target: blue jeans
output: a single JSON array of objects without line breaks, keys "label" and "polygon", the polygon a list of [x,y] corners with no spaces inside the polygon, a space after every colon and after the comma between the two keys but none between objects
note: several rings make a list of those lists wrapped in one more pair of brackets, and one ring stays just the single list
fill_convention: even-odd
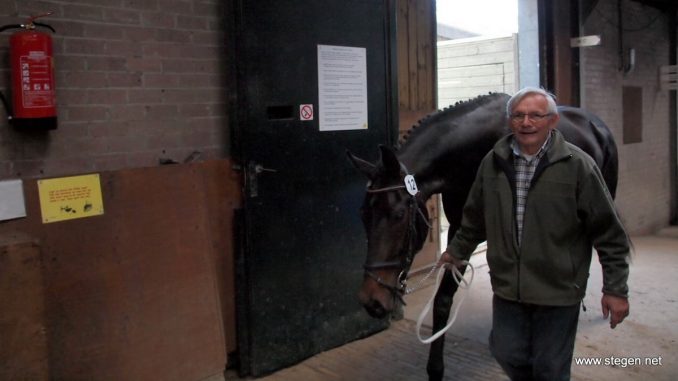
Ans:
[{"label": "blue jeans", "polygon": [[539,380],[558,381],[566,381],[570,379],[570,371],[578,322],[579,310],[579,304],[572,306],[544,306],[514,302],[499,298],[495,295],[493,299],[493,324],[489,340],[491,353],[512,381],[535,381]]}]

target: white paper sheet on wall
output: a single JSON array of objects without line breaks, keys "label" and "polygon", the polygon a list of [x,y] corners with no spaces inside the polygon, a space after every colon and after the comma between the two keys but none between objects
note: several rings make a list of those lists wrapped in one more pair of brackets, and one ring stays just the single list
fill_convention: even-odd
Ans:
[{"label": "white paper sheet on wall", "polygon": [[0,221],[24,217],[26,217],[25,201],[23,191],[23,184],[21,180],[18,179],[14,180],[8,180],[0,181]]},{"label": "white paper sheet on wall", "polygon": [[319,100],[319,131],[351,130],[368,128],[366,48],[323,45],[318,45],[318,78]]}]

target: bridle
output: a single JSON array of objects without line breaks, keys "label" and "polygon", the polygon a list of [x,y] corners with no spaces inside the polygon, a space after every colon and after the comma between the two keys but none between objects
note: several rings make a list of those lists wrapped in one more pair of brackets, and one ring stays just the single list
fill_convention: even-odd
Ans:
[{"label": "bridle", "polygon": [[[405,190],[408,190],[408,205],[409,223],[406,237],[407,247],[407,251],[397,256],[401,259],[389,261],[366,262],[363,266],[366,275],[373,279],[379,285],[389,290],[394,298],[398,298],[403,305],[407,305],[404,301],[403,296],[406,292],[406,282],[408,273],[419,245],[415,240],[419,239],[424,240],[418,235],[422,234],[417,230],[417,217],[420,217],[426,226],[430,229],[431,227],[426,216],[422,211],[421,206],[423,202],[418,201],[416,195],[411,193],[406,185],[396,185],[373,189],[368,185],[365,192],[370,193],[381,193]],[[374,273],[374,270],[384,269],[385,268],[395,268],[401,270],[394,285],[386,283],[381,277]],[[402,180],[405,183],[407,176]],[[408,175],[406,169],[404,174]]]}]

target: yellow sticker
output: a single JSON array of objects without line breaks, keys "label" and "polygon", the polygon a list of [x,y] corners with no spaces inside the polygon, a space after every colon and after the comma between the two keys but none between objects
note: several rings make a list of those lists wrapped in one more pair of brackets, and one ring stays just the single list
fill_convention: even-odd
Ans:
[{"label": "yellow sticker", "polygon": [[86,175],[58,178],[39,180],[38,183],[39,197],[43,223],[49,223],[79,218],[89,217],[104,214],[102,195],[99,174]]}]

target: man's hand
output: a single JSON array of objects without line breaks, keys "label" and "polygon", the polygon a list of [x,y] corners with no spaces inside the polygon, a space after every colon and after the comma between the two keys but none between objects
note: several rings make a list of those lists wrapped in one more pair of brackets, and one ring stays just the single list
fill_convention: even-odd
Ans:
[{"label": "man's hand", "polygon": [[438,267],[448,264],[458,268],[462,268],[465,264],[459,259],[450,254],[450,253],[446,251],[442,253],[440,258],[437,264]]},{"label": "man's hand", "polygon": [[604,294],[601,301],[603,316],[606,320],[610,315],[610,326],[613,330],[619,322],[620,324],[629,314],[629,306],[628,299],[626,298],[616,296],[607,294]]}]

